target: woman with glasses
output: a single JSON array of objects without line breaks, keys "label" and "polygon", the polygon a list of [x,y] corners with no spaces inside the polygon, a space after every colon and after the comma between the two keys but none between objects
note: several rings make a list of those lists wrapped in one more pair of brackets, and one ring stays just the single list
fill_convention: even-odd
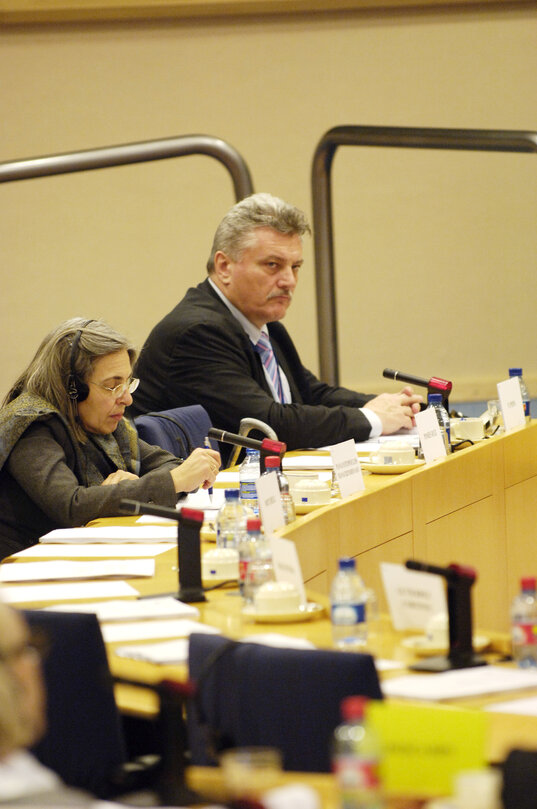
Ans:
[{"label": "woman with glasses", "polygon": [[198,448],[184,461],[139,439],[134,427],[123,415],[139,382],[131,376],[136,353],[130,342],[102,321],[74,318],[61,324],[45,337],[32,361],[8,393],[0,410],[0,559],[37,542],[40,536],[56,528],[80,526],[95,518],[120,515],[119,504],[123,497],[173,507],[179,493],[212,486],[220,465],[220,454],[210,449]]}]

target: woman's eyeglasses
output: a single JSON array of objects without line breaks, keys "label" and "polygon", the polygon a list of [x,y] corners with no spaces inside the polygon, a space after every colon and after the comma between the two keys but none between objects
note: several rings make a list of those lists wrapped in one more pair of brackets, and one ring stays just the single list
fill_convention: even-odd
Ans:
[{"label": "woman's eyeglasses", "polygon": [[127,392],[131,394],[137,389],[140,380],[136,378],[131,378],[131,379],[112,388],[102,384],[91,382],[89,383],[101,388],[109,392],[117,399],[121,398]]}]

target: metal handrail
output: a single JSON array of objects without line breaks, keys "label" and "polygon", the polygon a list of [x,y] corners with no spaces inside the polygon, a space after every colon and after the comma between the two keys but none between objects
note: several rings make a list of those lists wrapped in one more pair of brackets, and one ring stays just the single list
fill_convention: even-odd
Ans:
[{"label": "metal handrail", "polygon": [[327,131],[320,140],[315,151],[312,166],[312,195],[319,354],[321,378],[331,384],[338,384],[339,380],[333,236],[332,207],[330,176],[332,163],[336,150],[339,146],[371,146],[453,150],[537,153],[537,133],[521,131],[420,128],[368,126],[349,126],[335,127]]},{"label": "metal handrail", "polygon": [[155,140],[110,146],[93,149],[11,161],[0,163],[0,183],[104,168],[165,159],[195,154],[202,154],[215,158],[226,167],[231,176],[237,201],[253,193],[253,186],[248,166],[242,157],[231,145],[220,139],[205,135],[187,135]]}]

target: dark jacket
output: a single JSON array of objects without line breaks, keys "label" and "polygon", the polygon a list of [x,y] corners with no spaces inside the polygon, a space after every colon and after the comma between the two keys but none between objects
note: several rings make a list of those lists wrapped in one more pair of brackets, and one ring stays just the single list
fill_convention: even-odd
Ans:
[{"label": "dark jacket", "polygon": [[[90,462],[100,468],[91,467],[96,485],[89,485],[87,452],[81,452],[80,446],[60,414],[45,409],[34,417],[18,438],[9,427],[13,419],[0,422],[0,559],[36,543],[40,536],[56,528],[81,526],[94,518],[120,515],[119,503],[122,498],[127,498],[174,507],[177,498],[170,472],[180,462],[173,456],[140,440],[135,440],[135,457],[129,465],[141,477],[106,486],[98,485],[97,480],[102,480],[118,468],[106,454],[92,446],[93,455]],[[134,433],[132,428],[121,421],[116,429],[129,436]],[[16,412],[16,400],[2,411],[2,415],[9,409]]]},{"label": "dark jacket", "polygon": [[261,361],[245,331],[206,280],[194,288],[189,289],[182,301],[152,330],[141,352],[135,371],[140,380],[131,411],[133,415],[195,404],[202,404],[209,413],[213,426],[237,433],[242,417],[258,418],[270,425],[289,449],[316,447],[340,442],[346,439],[364,440],[369,436],[370,423],[358,409],[373,397],[340,387],[333,387],[321,382],[303,366],[290,336],[280,322],[268,323],[268,329],[275,354],[290,383],[292,403],[282,404],[275,402],[268,386]]}]

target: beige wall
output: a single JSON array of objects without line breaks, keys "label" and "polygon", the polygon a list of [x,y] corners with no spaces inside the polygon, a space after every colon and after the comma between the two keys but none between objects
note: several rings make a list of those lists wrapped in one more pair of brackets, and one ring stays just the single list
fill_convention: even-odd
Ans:
[{"label": "beige wall", "polygon": [[[271,190],[311,212],[310,164],[317,141],[328,128],[340,124],[536,129],[537,5],[505,8],[372,12],[227,20],[0,29],[0,161],[182,134],[204,133],[221,137],[238,149],[249,164],[256,190]],[[436,374],[454,380],[454,398],[489,398],[510,364],[522,364],[528,381],[537,394],[537,359],[535,347],[537,156],[347,149],[338,151],[334,168],[339,329],[342,383],[373,391],[391,387],[380,375],[386,365],[426,376]],[[103,316],[141,344],[153,323],[169,310],[189,286],[201,280],[214,227],[234,198],[226,170],[209,158],[197,157],[1,186],[0,242],[2,256],[0,394],[4,393],[50,327],[72,315]],[[308,243],[301,283],[287,321],[307,365],[318,368],[312,247]]]}]

